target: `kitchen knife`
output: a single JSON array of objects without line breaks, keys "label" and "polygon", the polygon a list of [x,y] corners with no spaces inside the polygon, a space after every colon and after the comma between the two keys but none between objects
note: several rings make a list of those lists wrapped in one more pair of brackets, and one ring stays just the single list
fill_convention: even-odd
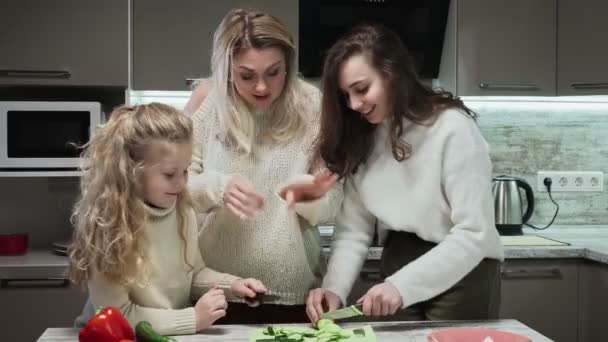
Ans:
[{"label": "kitchen knife", "polygon": [[269,301],[271,302],[277,300],[281,298],[279,295],[273,294],[257,293],[255,297],[244,297],[244,299],[248,304],[253,305],[259,305],[265,302],[265,301]]},{"label": "kitchen knife", "polygon": [[321,319],[327,319],[334,320],[347,318],[357,316],[363,315],[362,308],[362,304],[355,304],[357,305],[352,305],[344,308],[328,312],[321,314]]}]

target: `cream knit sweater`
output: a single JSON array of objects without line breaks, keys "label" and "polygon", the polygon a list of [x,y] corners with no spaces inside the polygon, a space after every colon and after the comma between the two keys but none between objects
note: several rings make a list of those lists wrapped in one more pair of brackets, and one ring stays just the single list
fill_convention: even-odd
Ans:
[{"label": "cream knit sweater", "polygon": [[178,232],[176,208],[158,209],[146,206],[148,223],[146,230],[150,242],[149,257],[154,271],[146,287],[127,287],[118,285],[109,281],[101,274],[95,273],[88,283],[90,305],[86,305],[82,315],[76,322],[84,323],[93,316],[95,307],[104,306],[113,306],[119,309],[133,327],[141,320],[150,322],[159,333],[169,335],[195,333],[195,313],[191,303],[191,298],[196,299],[211,285],[217,285],[221,288],[228,289],[237,277],[217,272],[204,266],[196,241],[198,233],[194,211],[190,211],[187,224],[186,238],[189,242],[187,252],[189,262],[194,268],[190,268],[184,261],[183,244]]},{"label": "cream knit sweater", "polygon": [[396,161],[392,154],[385,123],[377,127],[374,148],[366,164],[360,166],[355,175],[347,179],[344,186],[344,203],[336,219],[336,231],[328,271],[322,286],[337,294],[344,303],[359,272],[374,234],[374,221],[378,219],[378,226],[383,231],[391,230],[415,233],[424,240],[439,244],[386,279],[400,291],[404,307],[433,297],[450,288],[467,274],[484,258],[503,259],[503,249],[495,226],[491,185],[492,170],[488,146],[473,120],[458,110],[452,109],[443,112],[432,125],[426,126],[405,122],[403,138],[412,146],[412,157],[401,162]]},{"label": "cream knit sweater", "polygon": [[[319,285],[327,265],[321,251],[319,233],[313,224],[332,220],[342,198],[342,190],[339,185],[320,200],[310,203],[297,205],[294,211],[288,210],[285,204],[276,194],[283,183],[311,172],[309,162],[314,140],[318,134],[320,109],[320,91],[311,85],[302,82],[306,107],[307,128],[304,135],[297,136],[285,143],[267,143],[257,147],[256,152],[250,155],[244,155],[228,148],[221,141],[225,133],[220,124],[220,118],[215,103],[215,93],[213,89],[192,118],[194,122],[194,149],[188,187],[199,207],[201,228],[199,242],[205,263],[215,269],[245,278],[252,277],[261,280],[272,294],[278,295],[280,299],[265,303],[283,304],[304,304],[309,290]],[[264,208],[253,218],[241,220],[223,206],[223,192],[230,175],[239,175],[249,180],[257,191],[263,194],[266,199]],[[256,120],[265,119],[260,115]]]}]

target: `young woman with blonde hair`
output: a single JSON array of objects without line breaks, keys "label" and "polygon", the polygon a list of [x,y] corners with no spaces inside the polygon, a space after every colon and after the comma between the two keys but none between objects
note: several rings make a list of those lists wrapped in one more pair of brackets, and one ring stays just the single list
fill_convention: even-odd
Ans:
[{"label": "young woman with blonde hair", "polygon": [[253,10],[234,9],[224,17],[215,33],[211,66],[212,74],[201,105],[191,103],[201,100],[196,90],[188,107],[197,109],[193,115],[195,144],[188,186],[203,217],[200,238],[201,251],[207,264],[220,271],[262,280],[269,290],[260,308],[251,308],[241,303],[231,303],[229,315],[221,322],[234,323],[303,322],[307,320],[304,305],[309,289],[318,285],[325,269],[318,231],[313,225],[331,220],[341,201],[341,188],[337,186],[325,196],[320,195],[335,185],[336,177],[322,169],[320,163],[313,159],[312,147],[319,130],[320,91],[299,78],[296,70],[294,41],[281,21],[268,14]]},{"label": "young woman with blonde hair", "polygon": [[[83,153],[83,174],[81,184],[81,195],[74,209],[73,220],[75,225],[74,242],[70,248],[71,276],[75,283],[87,283],[90,299],[79,321],[84,324],[93,314],[93,308],[101,306],[115,306],[123,313],[131,325],[135,326],[140,320],[149,321],[161,334],[190,334],[206,328],[225,314],[227,304],[223,289],[229,290],[231,295],[252,297],[265,290],[263,284],[254,279],[241,279],[235,276],[217,272],[205,266],[196,242],[197,234],[196,218],[186,189],[187,169],[191,162],[192,146],[192,124],[189,118],[170,106],[153,103],[131,107],[124,106],[113,111],[108,122],[97,130]],[[208,291],[191,308],[191,296],[198,298],[204,291]]]}]

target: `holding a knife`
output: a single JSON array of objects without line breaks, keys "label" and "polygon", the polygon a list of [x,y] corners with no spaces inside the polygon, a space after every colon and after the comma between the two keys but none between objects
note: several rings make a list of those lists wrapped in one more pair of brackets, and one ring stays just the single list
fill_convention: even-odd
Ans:
[{"label": "holding a knife", "polygon": [[317,150],[330,170],[344,179],[344,201],[336,220],[336,231],[328,270],[321,287],[310,291],[307,301],[307,315],[315,323],[323,313],[347,304],[346,299],[359,273],[374,235],[374,222],[378,220],[380,230],[388,232],[381,262],[381,272],[386,281],[374,286],[359,300],[363,314],[370,316],[390,315],[402,308],[401,314],[412,320],[477,319],[496,318],[498,313],[500,284],[500,262],[504,257],[498,234],[494,226],[493,202],[490,185],[492,170],[488,147],[475,122],[475,115],[460,99],[445,91],[432,89],[418,80],[412,60],[396,34],[380,27],[365,25],[355,28],[329,49],[325,62],[322,80],[323,95],[321,129]]}]

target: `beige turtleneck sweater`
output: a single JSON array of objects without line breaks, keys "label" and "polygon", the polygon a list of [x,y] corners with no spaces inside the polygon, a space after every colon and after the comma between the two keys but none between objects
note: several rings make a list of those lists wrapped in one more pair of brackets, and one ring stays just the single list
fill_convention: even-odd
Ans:
[{"label": "beige turtleneck sweater", "polygon": [[[209,267],[245,278],[252,277],[261,280],[272,294],[278,295],[280,299],[265,303],[283,304],[304,304],[310,289],[319,285],[325,270],[326,263],[321,250],[319,232],[313,225],[319,222],[331,221],[341,202],[342,194],[341,186],[337,186],[322,199],[311,203],[296,205],[295,211],[288,210],[285,204],[276,194],[284,183],[310,172],[309,162],[314,140],[319,132],[320,106],[320,93],[318,89],[299,80],[303,84],[307,127],[304,135],[295,137],[285,143],[266,143],[256,146],[254,154],[245,155],[225,147],[220,138],[225,134],[220,125],[220,117],[216,105],[215,93],[213,89],[192,118],[194,122],[194,149],[188,187],[200,209],[201,215],[199,219],[201,230],[199,241],[204,260]],[[241,220],[223,206],[223,192],[230,175],[239,175],[249,180],[256,190],[266,196],[265,206],[254,218]],[[255,120],[264,120],[263,114],[257,114]]]},{"label": "beige turtleneck sweater", "polygon": [[113,306],[119,309],[133,327],[142,320],[150,322],[156,331],[164,335],[187,334],[195,334],[195,313],[191,303],[191,298],[197,298],[212,285],[216,285],[227,290],[238,277],[217,272],[205,266],[196,242],[198,234],[195,214],[193,210],[189,211],[186,234],[188,262],[194,267],[190,268],[184,261],[183,244],[178,231],[177,214],[175,208],[161,209],[146,206],[148,224],[146,230],[150,243],[148,256],[154,270],[146,287],[126,287],[110,282],[102,274],[94,273],[88,284],[90,304],[78,321],[86,322],[93,314],[93,308],[101,306]]}]

